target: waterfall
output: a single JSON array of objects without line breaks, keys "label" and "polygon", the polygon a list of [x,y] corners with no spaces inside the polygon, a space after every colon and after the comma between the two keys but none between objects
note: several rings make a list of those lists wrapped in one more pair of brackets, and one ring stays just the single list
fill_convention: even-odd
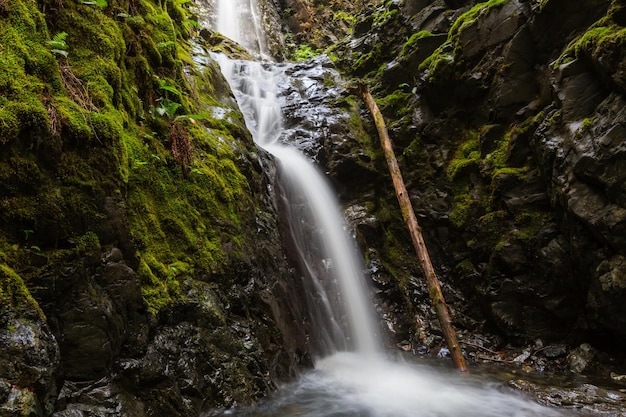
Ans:
[{"label": "waterfall", "polygon": [[[216,58],[230,83],[256,144],[272,154],[277,162],[280,204],[288,222],[289,235],[298,255],[312,328],[312,344],[318,357],[315,369],[302,375],[296,382],[282,388],[283,393],[259,408],[210,412],[209,416],[308,417],[364,416],[375,417],[497,417],[506,415],[520,417],[561,417],[561,413],[504,391],[500,385],[466,375],[447,375],[444,369],[433,370],[413,363],[392,361],[383,355],[376,354],[379,350],[372,310],[362,275],[363,267],[353,242],[346,233],[338,203],[324,176],[301,152],[282,143],[283,124],[277,89],[276,78],[289,64],[277,64],[270,62],[231,60],[221,55]],[[217,0],[228,10],[219,10],[219,20],[225,34],[249,48],[264,51],[262,38],[237,38],[242,32],[238,17],[247,16],[258,26],[258,20],[249,10],[257,10],[254,0]],[[252,30],[248,27],[244,34],[259,33],[259,27]],[[245,2],[247,12],[237,8]]]},{"label": "waterfall", "polygon": [[[299,258],[300,271],[305,278],[302,286],[305,290],[313,336],[312,345],[316,350],[315,355],[324,356],[340,351],[355,349],[364,353],[374,353],[378,351],[377,333],[370,300],[367,295],[363,274],[363,266],[354,244],[345,229],[338,202],[325,178],[313,164],[300,152],[279,142],[282,131],[282,113],[277,99],[275,77],[284,66],[269,62],[232,60],[220,55],[218,61],[234,92],[256,144],[271,153],[277,162],[282,203],[288,222],[288,228]],[[218,0],[218,29],[246,47],[258,45],[260,51],[264,51],[262,37],[253,42],[243,34],[259,33],[257,17],[243,23],[239,20],[257,10],[254,0],[245,0],[247,9],[243,10],[237,7],[242,0]],[[251,22],[257,29],[241,30]]]},{"label": "waterfall", "polygon": [[225,36],[238,43],[252,53],[264,57],[268,57],[264,33],[262,29],[259,10],[258,6],[255,0],[217,0],[217,9],[216,30]]}]

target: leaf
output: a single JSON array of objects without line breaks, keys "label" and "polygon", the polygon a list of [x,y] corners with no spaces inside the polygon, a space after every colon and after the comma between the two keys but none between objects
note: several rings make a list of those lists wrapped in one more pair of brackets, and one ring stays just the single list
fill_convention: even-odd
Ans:
[{"label": "leaf", "polygon": [[159,88],[166,91],[173,93],[179,96],[180,96],[180,92],[174,87],[169,85],[161,85]]},{"label": "leaf", "polygon": [[177,96],[181,97],[181,93],[176,89],[176,87],[168,83],[168,82],[169,81],[160,79],[159,82],[159,88],[177,95]]},{"label": "leaf", "polygon": [[67,58],[68,56],[68,52],[64,50],[58,49],[51,49],[50,51],[55,54],[60,55]]},{"label": "leaf", "polygon": [[152,111],[156,112],[160,116],[167,116],[170,120],[175,120],[175,115],[177,111],[182,105],[182,104],[173,101],[166,98],[161,98],[157,100],[161,103],[158,107],[152,107],[150,112],[152,115]]},{"label": "leaf", "polygon": [[105,8],[108,6],[108,2],[105,0],[80,0],[80,3],[84,5],[94,5],[101,8]]},{"label": "leaf", "polygon": [[176,111],[181,107],[181,104],[176,102],[169,101],[169,103],[165,104],[164,102],[164,108],[167,114],[167,115],[170,119],[174,119]]},{"label": "leaf", "polygon": [[[47,45],[51,47],[53,52],[56,53],[54,50],[61,50],[65,51],[66,50],[68,46],[65,40],[67,36],[67,32],[60,32],[55,35],[54,36],[52,40],[47,41]],[[65,53],[64,56],[68,56]]]}]

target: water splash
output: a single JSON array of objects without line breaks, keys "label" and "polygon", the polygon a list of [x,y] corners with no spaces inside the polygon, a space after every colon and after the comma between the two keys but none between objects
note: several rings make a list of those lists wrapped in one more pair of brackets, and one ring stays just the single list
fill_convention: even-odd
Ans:
[{"label": "water splash", "polygon": [[392,362],[378,358],[364,357],[356,353],[343,352],[323,359],[317,365],[317,369],[304,375],[296,382],[282,388],[280,395],[258,404],[254,408],[233,410],[209,414],[213,416],[264,417],[351,417],[355,416],[374,417],[565,417],[559,410],[548,408],[532,402],[517,392],[481,378],[458,373],[451,369],[444,370],[410,362]]}]

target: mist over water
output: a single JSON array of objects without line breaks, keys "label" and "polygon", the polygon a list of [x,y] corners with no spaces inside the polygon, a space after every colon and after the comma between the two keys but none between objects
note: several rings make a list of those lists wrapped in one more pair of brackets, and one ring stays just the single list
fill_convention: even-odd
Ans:
[{"label": "mist over water", "polygon": [[545,407],[530,401],[519,393],[501,385],[481,378],[459,373],[452,369],[441,369],[399,360],[391,361],[383,357],[363,356],[357,353],[341,352],[320,360],[316,365],[316,369],[303,375],[296,381],[280,388],[274,396],[262,401],[253,407],[213,412],[209,416],[264,417],[551,417],[566,416],[558,410]]},{"label": "mist over water", "polygon": [[[313,324],[311,344],[315,358],[315,369],[305,373],[292,383],[282,386],[274,396],[252,407],[209,412],[208,416],[227,415],[261,417],[297,416],[314,417],[447,417],[466,416],[549,417],[562,415],[559,411],[541,406],[498,384],[448,370],[437,370],[410,362],[389,359],[382,353],[373,312],[373,304],[369,298],[361,259],[345,228],[337,200],[322,173],[300,152],[279,142],[283,128],[282,114],[277,97],[275,77],[287,64],[232,60],[220,55],[218,61],[233,90],[257,145],[271,153],[278,163],[281,204],[289,223],[288,228],[298,253],[310,319]],[[218,30],[248,48],[256,46],[262,52],[262,37],[253,42],[243,34],[260,32],[253,13],[236,8],[245,3],[250,11],[258,9],[253,0],[218,0]],[[250,23],[257,26],[255,30],[241,30]],[[252,22],[239,20],[246,16],[252,16]]]}]

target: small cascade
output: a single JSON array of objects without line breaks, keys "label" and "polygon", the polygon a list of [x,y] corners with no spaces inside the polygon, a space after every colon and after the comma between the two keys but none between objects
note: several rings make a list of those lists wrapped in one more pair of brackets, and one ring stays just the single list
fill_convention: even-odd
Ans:
[{"label": "small cascade", "polygon": [[[288,213],[290,231],[300,256],[301,268],[306,275],[305,286],[309,300],[309,312],[315,325],[313,331],[317,339],[314,343],[324,356],[335,352],[355,349],[362,353],[372,354],[378,352],[378,344],[369,301],[365,295],[361,263],[344,228],[337,201],[325,179],[317,169],[297,150],[274,143],[265,147],[277,158],[280,169],[280,181]],[[343,321],[343,315],[347,315],[347,327]]]},{"label": "small cascade", "polygon": [[354,349],[364,352],[377,352],[376,331],[363,283],[362,266],[353,244],[345,231],[338,203],[324,177],[306,157],[296,150],[278,143],[282,132],[282,113],[276,97],[275,77],[282,67],[251,61],[234,61],[221,56],[219,60],[224,73],[228,75],[249,128],[252,132],[257,144],[275,156],[280,169],[280,186],[283,198],[282,206],[289,221],[288,228],[299,256],[300,270],[306,277],[302,285],[306,290],[307,303],[312,324],[314,339],[311,343],[320,357],[339,351]]},{"label": "small cascade", "polygon": [[264,34],[261,25],[260,15],[258,6],[255,0],[217,0],[216,30],[225,36],[238,43],[251,53],[264,58],[268,57]]},{"label": "small cascade", "polygon": [[[364,353],[374,353],[378,351],[377,333],[362,271],[364,268],[353,243],[346,231],[338,202],[323,175],[301,152],[280,143],[282,131],[282,114],[277,98],[275,77],[289,64],[280,65],[270,62],[231,60],[224,56],[218,56],[218,61],[234,92],[255,142],[273,155],[277,162],[281,195],[281,205],[288,222],[288,229],[298,256],[312,328],[312,344],[315,356],[323,357],[339,351],[354,350]],[[236,6],[239,0],[220,0],[218,11],[218,29],[223,26],[225,34],[249,48],[250,41],[241,34],[243,25],[237,20],[244,15]],[[257,9],[253,1],[247,1],[250,10]],[[262,45],[262,38],[256,43]]]}]

